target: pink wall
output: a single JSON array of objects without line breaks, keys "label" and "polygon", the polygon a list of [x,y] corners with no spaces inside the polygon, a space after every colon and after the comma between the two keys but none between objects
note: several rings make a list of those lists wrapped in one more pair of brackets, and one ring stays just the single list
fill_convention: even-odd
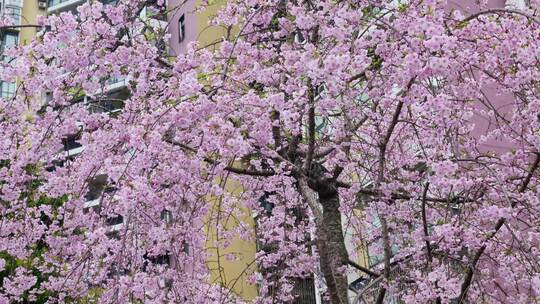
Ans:
[{"label": "pink wall", "polygon": [[[482,87],[482,91],[486,99],[492,107],[496,109],[501,115],[505,116],[511,109],[514,102],[514,96],[510,94],[500,94],[498,89],[493,84]],[[478,139],[494,128],[495,121],[492,113],[482,115],[482,111],[489,110],[487,106],[478,101],[475,114],[472,119],[475,124],[473,135]],[[481,9],[475,0],[448,0],[448,9],[457,9],[467,15],[477,12]],[[490,139],[480,146],[482,152],[491,151],[497,153],[502,153],[510,151],[515,146],[501,139]],[[489,0],[486,8],[504,8],[506,4],[507,0]]]},{"label": "pink wall", "polygon": [[[198,34],[196,15],[194,11],[196,0],[169,0],[168,5],[169,9],[172,13],[169,19],[169,32],[171,36],[169,40],[170,54],[174,56],[185,52],[187,44],[191,41],[197,40],[197,32]],[[497,95],[494,87],[487,86],[483,88],[483,92],[492,105],[503,113],[510,108],[514,97],[507,94]],[[473,119],[476,125],[473,134],[479,138],[482,135],[489,131],[493,123],[487,116],[480,114],[481,110],[486,110],[485,106],[478,102],[478,110]],[[447,0],[447,6],[449,10],[457,9],[461,11],[466,15],[477,12],[480,8],[476,0]],[[489,141],[482,145],[483,150],[488,150],[500,153],[509,151],[513,146],[503,141],[494,139]],[[185,39],[179,43],[179,29],[178,20],[183,13],[185,20]],[[504,8],[507,0],[488,0],[488,8]]]},{"label": "pink wall", "polygon": [[[170,54],[174,56],[182,53],[186,51],[186,47],[189,42],[197,39],[197,24],[196,15],[194,12],[195,4],[196,0],[168,0],[168,8],[171,12],[169,19],[169,32],[171,36],[169,40]],[[178,21],[181,15],[184,15],[185,21],[185,34],[186,36],[183,42],[179,42],[179,26]]]},{"label": "pink wall", "polygon": [[[473,13],[478,11],[479,9],[479,5],[477,4],[477,0],[447,0],[448,6],[450,8],[454,9],[458,9],[464,13]],[[488,7],[491,8],[504,8],[506,0],[488,0]]]},{"label": "pink wall", "polygon": [[[482,89],[489,106],[493,107],[497,112],[507,120],[511,120],[509,113],[512,109],[512,105],[515,101],[514,96],[508,93],[498,94],[500,90],[495,88],[494,85],[485,85]],[[475,124],[475,128],[472,133],[479,138],[480,136],[485,134],[494,128],[498,127],[493,112],[486,115],[480,112],[490,110],[487,106],[479,102],[478,101],[477,106],[478,110],[473,117],[473,120]],[[482,152],[491,151],[498,153],[502,153],[510,151],[513,148],[517,148],[516,146],[501,139],[494,138],[487,141],[481,145]]]}]

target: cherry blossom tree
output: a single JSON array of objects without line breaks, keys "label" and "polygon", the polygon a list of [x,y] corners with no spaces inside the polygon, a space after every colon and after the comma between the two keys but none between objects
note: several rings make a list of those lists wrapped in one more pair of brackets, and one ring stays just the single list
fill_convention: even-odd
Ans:
[{"label": "cherry blossom tree", "polygon": [[[80,6],[75,13],[62,13],[39,21],[45,31],[29,44],[3,50],[12,60],[1,63],[0,80],[18,82],[15,96],[0,101],[0,199],[1,203],[0,252],[1,302],[39,302],[230,303],[242,302],[230,289],[210,281],[207,263],[211,247],[226,248],[234,237],[254,240],[252,227],[229,222],[256,213],[258,241],[272,249],[258,251],[249,279],[260,283],[258,303],[292,302],[294,279],[315,275],[324,286],[326,299],[335,304],[367,299],[368,303],[383,303],[397,297],[408,303],[537,303],[540,297],[540,219],[538,179],[540,156],[540,21],[536,15],[540,3],[532,0],[527,10],[487,9],[469,15],[449,8],[444,0],[377,1],[373,0],[267,0],[227,1],[210,24],[225,28],[225,37],[208,45],[192,42],[186,53],[172,57],[161,47],[168,36],[139,15],[148,2],[123,0],[113,6],[94,1]],[[382,256],[382,263],[372,269],[353,262],[356,254],[346,247],[343,229],[353,232],[353,248],[369,246],[370,254]],[[360,272],[371,281],[356,300],[347,298],[347,272]],[[129,96],[120,100],[104,93],[108,78],[128,78]],[[65,139],[76,136],[85,149],[75,156],[61,152]],[[88,208],[85,196],[95,188],[105,189],[96,208]],[[107,102],[121,102],[121,111],[108,112],[95,110]],[[229,179],[242,185],[242,193],[232,193],[224,187]],[[108,223],[120,215],[124,223],[113,232]],[[217,236],[209,246],[207,229],[211,225]],[[155,262],[165,255],[168,266]],[[493,143],[504,143],[506,148],[493,148]],[[11,27],[9,20],[3,20],[2,28]],[[164,8],[163,0],[153,4]]]}]

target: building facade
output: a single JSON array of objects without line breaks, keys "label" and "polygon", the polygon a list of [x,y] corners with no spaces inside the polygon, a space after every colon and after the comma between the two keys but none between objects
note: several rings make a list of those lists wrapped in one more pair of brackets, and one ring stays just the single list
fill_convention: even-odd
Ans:
[{"label": "building facade", "polygon": [[[223,36],[223,30],[209,26],[208,21],[219,9],[223,1],[217,1],[201,13],[194,10],[203,3],[199,0],[169,0],[166,11],[156,11],[151,0],[141,12],[139,18],[149,20],[158,31],[167,32],[170,36],[163,46],[171,57],[184,53],[189,42],[198,41],[201,45],[212,44]],[[238,239],[231,240],[231,245],[218,254],[216,250],[211,250],[207,263],[210,270],[210,282],[230,289],[240,298],[247,300],[254,299],[258,293],[256,285],[247,283],[247,276],[256,270],[253,263],[257,249],[255,242]],[[73,13],[77,12],[77,7],[87,2],[87,0],[3,0],[1,13],[12,16],[16,25],[36,25],[38,15],[51,15],[69,11]],[[114,77],[107,80],[101,91],[95,96],[104,96],[105,101],[97,101],[84,94],[79,97],[81,102],[87,104],[90,111],[115,115],[122,110],[124,105],[122,101],[130,97],[129,79],[122,77]],[[85,196],[86,202],[84,206],[85,212],[99,211],[104,197],[113,197],[116,190],[115,185],[110,185],[106,174],[97,174],[95,178],[89,182],[89,190]],[[64,149],[59,155],[59,160],[46,170],[54,170],[58,167],[64,166],[65,162],[75,158],[84,151],[85,147],[79,142],[84,126],[80,125],[80,131],[63,139]],[[41,29],[37,27],[22,27],[2,31],[2,48],[29,42]],[[109,231],[108,235],[113,238],[128,225],[129,219],[117,216],[106,219]],[[0,83],[2,97],[8,99],[16,92],[16,81]],[[149,263],[167,264],[174,267],[171,257],[166,255],[147,259]],[[225,187],[230,193],[240,194],[243,186],[233,181],[228,181]],[[217,235],[215,230],[210,223],[207,228],[208,247],[211,247]],[[242,219],[247,226],[255,228],[254,219],[249,215]],[[233,260],[223,259],[223,255],[235,253],[239,258]],[[165,222],[173,220],[170,213],[164,212],[161,217]],[[44,103],[48,102],[53,96],[44,91]],[[123,269],[111,269],[111,274],[121,273]],[[105,4],[114,5],[115,1],[104,0]],[[188,254],[199,254],[194,251]]]},{"label": "building facade", "polygon": [[[218,10],[223,0],[218,2],[202,12],[197,12],[196,8],[202,4],[201,0],[168,0],[168,14],[160,16],[153,13],[150,7],[142,12],[143,16],[154,18],[159,22],[168,21],[163,23],[163,28],[171,35],[166,46],[171,57],[185,52],[188,42],[198,41],[201,46],[210,45],[219,40],[225,34],[224,29],[210,26],[208,21]],[[257,243],[235,238],[222,254],[235,254],[239,257],[234,260],[220,260],[218,270],[218,253],[212,251],[207,263],[211,273],[210,281],[232,289],[240,297],[247,300],[254,299],[258,294],[257,286],[246,282],[251,271],[257,271],[252,265],[258,249]],[[66,11],[73,11],[87,0],[1,0],[0,15],[8,15],[13,18],[15,25],[34,25],[38,15],[57,14]],[[1,40],[0,51],[19,43],[28,43],[40,29],[33,27],[7,29],[0,31]],[[89,210],[99,207],[102,196],[114,193],[114,186],[106,184],[107,177],[103,175],[96,177],[90,186],[90,190],[87,194],[85,208]],[[351,256],[357,256],[357,262],[364,267],[374,267],[381,261],[379,257],[371,255],[368,245],[358,248],[353,245],[352,236],[355,233],[344,228],[347,242],[347,248]],[[129,97],[128,79],[122,78],[109,79],[103,93],[118,101]],[[75,157],[83,151],[84,147],[77,141],[79,137],[75,135],[65,139],[64,151],[66,158]],[[479,9],[473,0],[448,0],[448,9],[458,9],[467,14],[473,13]],[[351,286],[351,299],[356,299],[356,293],[366,286],[368,278],[359,273],[348,275]],[[493,8],[506,7],[521,9],[526,5],[525,0],[489,0],[489,6]],[[108,102],[99,105],[93,104],[92,111],[108,112],[112,115],[123,107],[122,102]],[[9,99],[16,91],[16,79],[11,82],[0,82],[0,97]],[[475,132],[479,137],[489,131],[489,121],[477,114]],[[308,303],[315,297],[315,303],[321,303],[321,297],[311,281],[304,289],[312,291],[314,297],[310,294],[305,295],[305,301],[300,303]],[[501,109],[508,105],[508,96],[496,96],[486,87],[486,93]],[[485,144],[487,149],[494,149],[501,152],[513,148],[502,142],[493,140]],[[228,181],[225,188],[231,193],[239,195],[242,191],[242,185],[233,181]],[[111,232],[117,231],[123,227],[125,219],[118,217],[110,220]],[[253,216],[248,215],[242,219],[248,227],[252,227],[255,235],[256,224]],[[208,227],[208,248],[215,240],[213,227]],[[162,220],[169,221],[171,217],[165,213]],[[159,262],[169,263],[168,258],[164,257]],[[378,285],[370,285],[374,290]],[[10,60],[4,56],[1,60]],[[89,97],[81,96],[84,100]],[[247,273],[244,269],[251,269]]]},{"label": "building facade", "polygon": [[[363,273],[356,275],[349,275],[349,282],[352,282],[354,293],[350,293],[353,304],[372,303],[376,301],[381,283],[380,278],[375,280]],[[500,94],[500,90],[496,90],[493,86],[487,85],[482,88],[482,92],[489,103],[499,115],[505,116],[512,108],[515,97],[509,93]],[[482,114],[483,112],[493,110],[486,105],[478,102],[476,106],[479,111],[476,111],[471,119],[475,125],[471,135],[478,140],[485,135],[487,135],[494,128],[493,123],[489,118]],[[465,0],[448,0],[446,6],[448,12],[458,10],[466,16],[479,12],[482,9],[477,1]],[[517,148],[513,145],[497,138],[490,138],[479,145],[481,152],[500,153],[505,153]],[[373,268],[381,264],[383,258],[382,254],[374,254],[370,248],[376,244],[371,243],[360,249],[361,255],[360,264],[368,268]],[[487,0],[487,9],[505,8],[508,9],[523,10],[528,8],[529,2],[525,0]],[[399,298],[391,294],[387,294],[384,303],[400,304],[404,302]],[[398,275],[400,270],[397,267],[392,270],[391,274]],[[373,223],[373,227],[380,227],[380,223]],[[349,244],[348,250],[352,253],[352,245]],[[345,230],[346,235],[353,233]],[[397,251],[398,248],[392,248],[392,251]],[[406,286],[401,286],[398,288],[406,288]]]}]

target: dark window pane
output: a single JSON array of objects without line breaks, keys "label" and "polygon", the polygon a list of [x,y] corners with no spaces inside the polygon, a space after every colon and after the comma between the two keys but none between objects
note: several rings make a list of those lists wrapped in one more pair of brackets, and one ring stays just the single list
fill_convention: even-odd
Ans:
[{"label": "dark window pane", "polygon": [[179,42],[183,42],[185,39],[185,33],[186,35],[185,26],[185,16],[186,15],[182,14],[179,19],[178,23],[179,27]]}]

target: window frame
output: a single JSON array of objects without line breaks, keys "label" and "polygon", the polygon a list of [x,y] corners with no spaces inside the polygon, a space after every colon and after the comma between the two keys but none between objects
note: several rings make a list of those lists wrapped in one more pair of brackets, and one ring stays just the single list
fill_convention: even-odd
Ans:
[{"label": "window frame", "polygon": [[181,14],[178,20],[178,35],[179,43],[183,43],[186,39],[186,32],[185,23],[186,25],[185,18],[185,14]]}]

